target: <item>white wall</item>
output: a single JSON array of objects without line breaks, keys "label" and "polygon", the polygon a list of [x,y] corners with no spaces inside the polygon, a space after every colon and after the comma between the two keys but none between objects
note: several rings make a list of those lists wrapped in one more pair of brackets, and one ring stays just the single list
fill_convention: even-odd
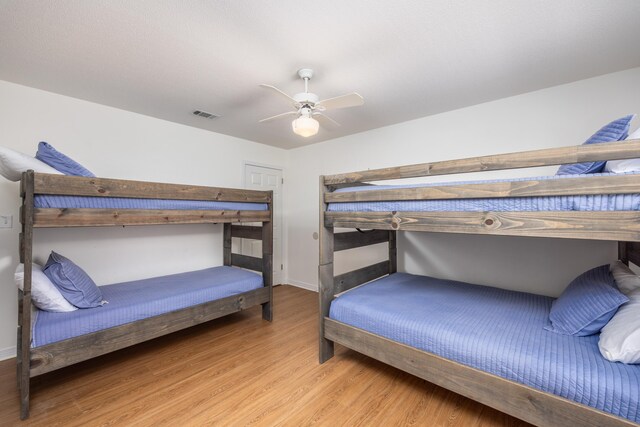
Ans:
[{"label": "white wall", "polygon": [[[46,140],[84,165],[99,176],[141,180],[218,186],[243,187],[243,160],[282,166],[287,155],[284,150],[59,95],[0,81],[0,145],[33,155],[40,140]],[[83,267],[99,285],[207,267],[222,264],[222,238],[220,225],[178,225],[117,228],[35,230],[35,259],[43,262],[52,248],[69,257]],[[16,289],[13,283],[13,272],[18,262],[18,184],[0,178],[0,214],[13,214],[13,229],[0,229],[0,359],[15,354],[15,330],[17,319]]]},{"label": "white wall", "polygon": [[[605,123],[626,114],[640,112],[640,68],[629,70],[457,110],[297,149],[290,151],[289,184],[286,194],[289,234],[289,282],[310,288],[317,288],[318,242],[311,237],[318,228],[318,176],[367,169],[559,146],[578,145]],[[399,270],[557,296],[574,276],[587,269],[613,260],[616,255],[615,243],[573,240],[417,233],[399,233]],[[347,271],[380,259],[384,256],[385,244],[373,249],[336,255],[336,273]],[[467,175],[465,179],[482,177],[539,175],[556,171],[536,169]],[[640,120],[636,118],[631,129],[638,127]]]}]

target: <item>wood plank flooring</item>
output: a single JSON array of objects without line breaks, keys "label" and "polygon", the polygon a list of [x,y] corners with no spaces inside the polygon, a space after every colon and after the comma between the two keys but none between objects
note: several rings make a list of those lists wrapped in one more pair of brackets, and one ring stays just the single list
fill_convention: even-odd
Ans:
[{"label": "wood plank flooring", "polygon": [[323,365],[317,362],[317,293],[289,286],[277,286],[275,290],[274,323],[263,322],[259,307],[38,377],[32,381],[31,416],[27,421],[20,422],[14,359],[0,362],[0,425],[68,426],[147,425],[161,426],[204,425],[237,426],[301,426],[310,425],[347,426],[361,425],[382,426],[529,426],[523,422],[337,345],[336,356]]}]

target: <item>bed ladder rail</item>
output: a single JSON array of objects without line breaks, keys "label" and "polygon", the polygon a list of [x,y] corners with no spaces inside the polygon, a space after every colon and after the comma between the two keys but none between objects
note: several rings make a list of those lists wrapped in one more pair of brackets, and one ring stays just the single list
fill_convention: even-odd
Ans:
[{"label": "bed ladder rail", "polygon": [[[362,284],[397,271],[397,230],[371,230],[363,231],[358,229],[354,231],[335,233],[333,225],[325,222],[326,203],[325,195],[333,190],[330,185],[325,184],[325,176],[320,176],[320,189],[319,241],[320,245],[318,274],[319,292],[319,362],[323,363],[334,355],[333,342],[325,338],[324,329],[324,320],[329,314],[330,305],[335,296],[340,293]],[[388,242],[388,259],[352,271],[335,276],[334,271],[334,253],[347,250],[379,244]]]},{"label": "bed ladder rail", "polygon": [[[324,226],[320,229],[325,235],[320,237],[321,243],[320,263],[319,267],[320,327],[320,351],[319,358],[321,364],[333,356],[333,343],[324,337],[324,318],[328,316],[331,302],[336,295],[373,280],[397,272],[397,232],[393,230],[379,230],[355,231],[339,233],[333,233],[333,227]],[[388,259],[341,274],[334,275],[333,253],[382,243],[388,243]]]},{"label": "bed ladder rail", "polygon": [[353,232],[337,233],[333,234],[334,242],[334,252],[363,247],[381,243],[389,243],[388,259],[383,261],[341,274],[334,277],[334,287],[333,292],[334,296],[340,293],[362,284],[397,271],[397,260],[396,231],[378,230],[370,230],[364,231],[358,230]]},{"label": "bed ladder rail", "polygon": [[223,264],[226,266],[234,266],[260,272],[262,272],[262,257],[257,257],[232,252],[232,238],[240,238],[256,240],[262,240],[262,226],[234,225],[225,222],[224,227],[224,245]]},{"label": "bed ladder rail", "polygon": [[[262,305],[262,315],[265,320],[272,321],[273,293],[273,222],[271,217],[269,221],[263,222],[261,226],[249,225],[240,225],[228,223],[224,223],[223,234],[223,265],[228,266],[234,266],[251,270],[262,273],[264,286],[269,289],[269,302]],[[256,257],[232,252],[232,238],[241,238],[245,239],[258,240],[262,242],[262,257]],[[269,214],[272,215],[271,209]]]}]

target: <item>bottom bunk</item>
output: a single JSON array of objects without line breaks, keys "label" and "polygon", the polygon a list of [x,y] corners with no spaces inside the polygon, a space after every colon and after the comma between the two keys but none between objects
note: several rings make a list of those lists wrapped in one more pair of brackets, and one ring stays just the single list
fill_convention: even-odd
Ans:
[{"label": "bottom bunk", "polygon": [[256,273],[230,266],[221,266],[201,270],[110,285],[100,287],[103,297],[108,303],[99,307],[68,312],[49,312],[35,309],[32,325],[31,377],[103,354],[257,305],[269,303],[270,299],[269,288],[264,286],[262,277]]},{"label": "bottom bunk", "polygon": [[329,316],[323,320],[325,338],[390,364],[427,380],[538,425],[622,425],[640,422],[640,366],[609,362],[600,355],[597,335],[581,337],[562,335],[546,330],[552,298],[525,293],[401,273],[395,273],[338,295],[331,303]]}]

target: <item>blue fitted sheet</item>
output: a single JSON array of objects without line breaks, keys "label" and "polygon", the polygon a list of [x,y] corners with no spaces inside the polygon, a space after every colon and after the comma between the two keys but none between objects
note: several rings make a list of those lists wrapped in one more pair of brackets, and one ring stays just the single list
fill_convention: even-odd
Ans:
[{"label": "blue fitted sheet", "polygon": [[119,197],[101,197],[79,196],[53,195],[36,195],[34,198],[34,206],[37,208],[79,208],[112,209],[140,209],[163,210],[249,210],[264,211],[268,210],[268,205],[263,203],[228,202],[210,201],[184,200],[156,199],[127,198]]},{"label": "blue fitted sheet", "polygon": [[[640,210],[640,194],[618,194],[612,195],[553,196],[539,197],[521,197],[499,198],[402,201],[329,203],[328,211],[355,212],[416,211],[422,212],[445,211],[471,211],[478,212],[493,211],[497,212],[522,211],[619,211]],[[383,185],[352,187],[336,190],[336,192],[359,191],[364,191],[435,186],[522,181],[529,180],[542,180],[573,179],[581,177],[612,176],[617,174],[609,173],[593,174],[550,176],[478,181],[448,182],[425,184],[401,185]]]},{"label": "blue fitted sheet", "polygon": [[553,298],[495,288],[401,273],[396,273],[344,293],[333,301],[330,308],[330,318],[443,357],[634,421],[640,423],[640,366],[609,362],[601,356],[598,347],[599,335],[580,337],[562,335],[544,330]]},{"label": "blue fitted sheet", "polygon": [[37,310],[33,328],[32,348],[120,325],[146,318],[257,289],[263,286],[263,281],[260,275],[249,271],[227,266],[221,266],[195,271],[103,286],[100,287],[104,297],[109,303],[99,307],[87,309],[81,309],[71,312],[57,313]]}]

